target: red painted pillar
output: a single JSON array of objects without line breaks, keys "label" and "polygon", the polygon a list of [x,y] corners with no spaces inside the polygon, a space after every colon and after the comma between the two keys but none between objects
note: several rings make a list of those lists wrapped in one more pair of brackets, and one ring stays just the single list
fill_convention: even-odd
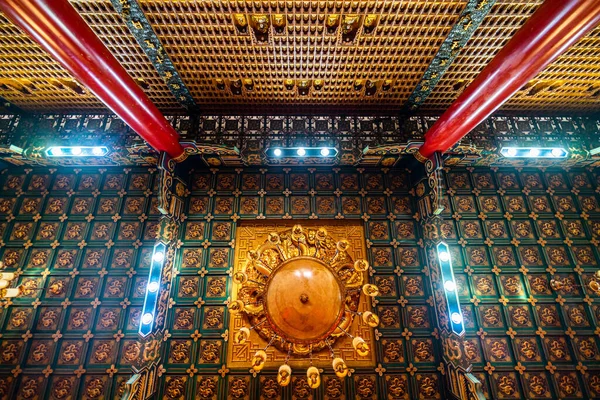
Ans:
[{"label": "red painted pillar", "polygon": [[75,9],[71,5],[68,0],[0,0],[0,8],[9,19],[27,33],[58,62],[155,149],[166,153],[175,158],[182,156],[183,150],[179,143],[179,135],[168,123],[162,114],[104,45]]},{"label": "red painted pillar", "polygon": [[600,0],[546,0],[474,80],[453,103],[425,135],[425,142],[416,155],[422,161],[430,157],[437,151],[444,152],[450,148],[497,109],[517,91],[573,44],[600,22]]}]

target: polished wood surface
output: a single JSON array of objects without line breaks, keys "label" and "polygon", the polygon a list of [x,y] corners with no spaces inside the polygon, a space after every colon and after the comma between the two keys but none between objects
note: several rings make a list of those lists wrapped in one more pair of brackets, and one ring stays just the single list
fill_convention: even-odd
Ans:
[{"label": "polished wood surface", "polygon": [[285,262],[273,273],[268,283],[265,302],[267,316],[280,335],[291,341],[306,341],[319,340],[327,336],[337,324],[344,307],[344,297],[341,285],[331,269],[324,263],[317,259],[310,257],[296,257]]}]

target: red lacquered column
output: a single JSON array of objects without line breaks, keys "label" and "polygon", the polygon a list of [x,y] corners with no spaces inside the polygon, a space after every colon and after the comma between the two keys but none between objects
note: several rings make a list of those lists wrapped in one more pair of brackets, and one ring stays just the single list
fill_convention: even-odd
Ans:
[{"label": "red lacquered column", "polygon": [[179,135],[169,124],[162,114],[116,59],[73,7],[67,0],[0,0],[0,8],[11,21],[27,33],[58,62],[156,150],[164,151],[174,158],[182,157],[183,150],[179,143]]},{"label": "red lacquered column", "polygon": [[425,142],[415,156],[422,161],[432,156],[436,151],[445,152],[490,115],[524,85],[560,55],[570,46],[585,35],[600,22],[600,0],[546,0],[527,21],[476,78],[451,105],[425,135]]}]

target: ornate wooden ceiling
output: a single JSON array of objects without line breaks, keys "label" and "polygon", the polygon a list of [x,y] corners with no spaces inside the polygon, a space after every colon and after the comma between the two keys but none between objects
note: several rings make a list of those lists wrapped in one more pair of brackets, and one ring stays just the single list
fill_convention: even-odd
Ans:
[{"label": "ornate wooden ceiling", "polygon": [[[486,0],[390,0],[345,2],[329,1],[215,1],[113,0],[70,0],[75,7],[117,58],[164,113],[184,112],[183,104],[194,102],[203,113],[389,113],[405,110],[419,97],[414,112],[438,113],[444,111],[535,10],[542,1]],[[30,39],[0,14],[0,96],[26,110],[85,112],[105,111],[101,103],[77,83]],[[505,104],[502,111],[524,113],[592,113],[600,111],[600,27],[570,49]],[[438,83],[424,96],[410,96],[430,83],[422,81],[425,72],[440,59],[444,44],[450,46],[452,55],[437,75]],[[185,101],[182,91],[192,96]],[[172,83],[174,74],[181,84]]]}]

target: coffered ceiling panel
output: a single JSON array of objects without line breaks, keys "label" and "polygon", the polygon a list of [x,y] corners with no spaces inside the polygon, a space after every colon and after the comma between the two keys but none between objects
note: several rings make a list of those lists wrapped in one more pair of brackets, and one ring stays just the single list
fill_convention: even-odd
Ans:
[{"label": "coffered ceiling panel", "polygon": [[400,109],[416,85],[465,6],[466,1],[359,1],[351,2],[319,1],[288,2],[278,1],[172,1],[143,0],[139,3],[201,109],[207,111],[240,110],[269,112],[330,111],[392,111]]},{"label": "coffered ceiling panel", "polygon": [[[10,22],[0,12],[0,96],[24,109],[34,111],[79,111],[86,112],[99,111],[106,112],[105,106],[83,87],[28,36]],[[182,110],[182,108],[159,76],[155,69],[108,0],[76,0],[71,3],[118,60],[145,91],[156,105],[166,112]]]},{"label": "coffered ceiling panel", "polygon": [[[424,75],[443,43],[456,42],[454,26],[461,27],[469,17],[460,15],[465,10],[481,10],[489,6],[488,0],[411,0],[315,1],[139,0],[135,2],[111,0],[69,0],[85,20],[160,109],[167,114],[185,112],[181,102],[195,103],[203,114],[392,114],[410,109],[415,112],[439,114],[444,111],[500,50],[541,4],[542,0],[496,0],[489,13],[464,47],[452,47],[457,56],[428,97],[420,99],[420,107],[406,109],[410,95],[425,84]],[[40,112],[106,112],[104,106],[26,35],[0,14],[0,96],[26,110]],[[505,112],[543,114],[595,113],[600,110],[600,28],[596,28],[537,76],[500,109]],[[169,65],[169,73],[158,67],[155,52]]]},{"label": "coffered ceiling panel", "polygon": [[[65,108],[73,110],[104,109],[103,105],[92,95],[88,93],[82,93],[83,88],[76,84],[70,75],[28,36],[6,19],[4,15],[0,12],[0,95],[7,100],[15,103],[22,108],[30,110],[38,110],[57,111]],[[72,85],[73,89],[67,88],[67,84]]]}]

